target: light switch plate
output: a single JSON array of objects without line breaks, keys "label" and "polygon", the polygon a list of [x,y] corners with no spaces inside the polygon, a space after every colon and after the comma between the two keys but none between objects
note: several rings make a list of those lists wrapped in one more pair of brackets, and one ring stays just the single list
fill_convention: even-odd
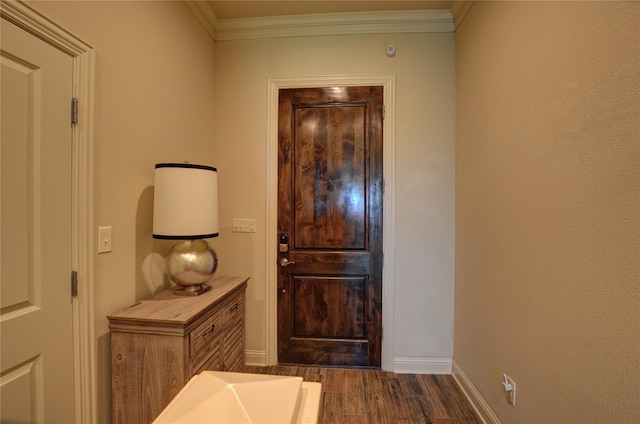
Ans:
[{"label": "light switch plate", "polygon": [[244,219],[234,218],[232,225],[232,232],[255,233],[255,219]]},{"label": "light switch plate", "polygon": [[98,227],[98,253],[104,253],[111,252],[112,248],[112,229],[111,225],[106,227]]}]

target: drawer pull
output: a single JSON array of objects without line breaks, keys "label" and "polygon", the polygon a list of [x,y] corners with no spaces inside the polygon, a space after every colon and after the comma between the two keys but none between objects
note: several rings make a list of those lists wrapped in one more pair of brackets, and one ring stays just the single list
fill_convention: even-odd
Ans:
[{"label": "drawer pull", "polygon": [[239,306],[239,305],[237,302],[234,306],[229,309],[230,312],[233,312],[237,310]]},{"label": "drawer pull", "polygon": [[209,334],[214,332],[215,328],[215,324],[212,324],[208,330],[202,333],[202,335],[203,337]]}]

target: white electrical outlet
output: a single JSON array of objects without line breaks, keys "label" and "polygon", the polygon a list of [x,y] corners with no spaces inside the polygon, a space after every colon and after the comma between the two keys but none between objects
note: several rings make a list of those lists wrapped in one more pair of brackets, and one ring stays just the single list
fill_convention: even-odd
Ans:
[{"label": "white electrical outlet", "polygon": [[510,405],[515,406],[516,402],[516,383],[507,375],[503,373],[503,388],[505,392],[506,397]]},{"label": "white electrical outlet", "polygon": [[255,233],[255,225],[256,227],[255,219],[242,219],[234,218],[232,224],[232,232]]}]

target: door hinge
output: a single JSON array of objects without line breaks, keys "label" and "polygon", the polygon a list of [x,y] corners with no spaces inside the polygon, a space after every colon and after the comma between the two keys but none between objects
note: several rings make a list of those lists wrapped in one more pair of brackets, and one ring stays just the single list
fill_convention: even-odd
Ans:
[{"label": "door hinge", "polygon": [[78,291],[78,286],[77,271],[73,270],[75,271],[71,271],[71,293],[72,297],[77,297]]},{"label": "door hinge", "polygon": [[73,98],[71,104],[71,123],[75,125],[78,121],[78,100],[77,98]]}]

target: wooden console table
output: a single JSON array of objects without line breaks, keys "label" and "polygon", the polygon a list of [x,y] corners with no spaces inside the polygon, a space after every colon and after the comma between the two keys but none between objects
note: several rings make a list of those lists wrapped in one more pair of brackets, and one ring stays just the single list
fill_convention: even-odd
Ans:
[{"label": "wooden console table", "polygon": [[245,294],[248,277],[215,276],[208,283],[213,289],[198,296],[177,296],[170,290],[164,291],[109,316],[111,335],[112,377],[112,420],[114,424],[151,423],[191,378],[203,370],[243,372],[244,368],[245,334]]}]

